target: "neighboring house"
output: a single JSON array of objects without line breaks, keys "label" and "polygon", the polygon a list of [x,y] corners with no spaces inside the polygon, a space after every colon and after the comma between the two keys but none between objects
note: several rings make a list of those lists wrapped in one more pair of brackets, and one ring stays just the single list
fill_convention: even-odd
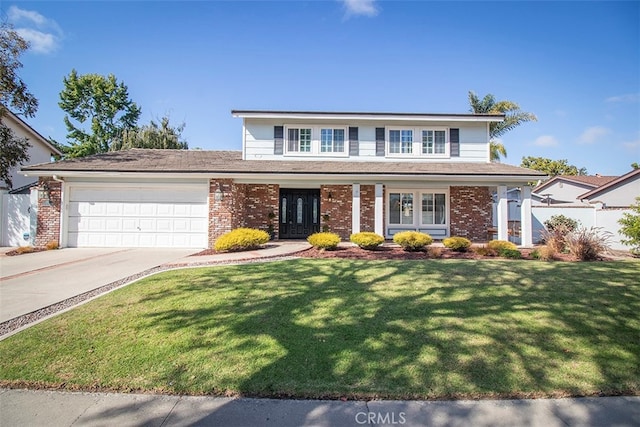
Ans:
[{"label": "neighboring house", "polygon": [[619,177],[614,177],[606,183],[583,194],[578,197],[582,202],[586,202],[590,204],[601,204],[601,209],[627,208],[636,202],[635,198],[640,197],[640,169],[634,169],[628,173]]},{"label": "neighboring house", "polygon": [[577,205],[581,204],[579,196],[591,190],[595,189],[616,179],[616,176],[603,176],[599,175],[587,176],[574,176],[560,175],[554,177],[543,183],[537,186],[533,189],[534,197],[534,204],[538,203],[548,205],[570,204]]},{"label": "neighboring house", "polygon": [[[25,164],[14,167],[9,173],[13,184],[11,190],[5,181],[0,181],[0,246],[20,246],[32,243],[36,226],[36,216],[37,194],[31,194],[31,189],[38,181],[38,177],[27,177],[19,173],[20,168]],[[2,118],[2,122],[13,131],[14,136],[18,138],[27,138],[29,145],[28,153],[29,157],[27,164],[50,162],[53,156],[62,154],[58,149],[49,143],[46,139],[20,118],[6,109],[6,114]]]},{"label": "neighboring house", "polygon": [[40,177],[47,190],[38,210],[37,244],[56,239],[63,246],[164,246],[207,247],[221,234],[241,226],[272,229],[279,239],[303,238],[325,228],[347,239],[352,232],[373,231],[389,238],[400,230],[417,230],[428,232],[437,239],[453,235],[465,236],[476,241],[487,241],[487,231],[492,225],[492,194],[497,193],[497,237],[507,239],[507,186],[523,188],[522,245],[531,245],[530,182],[546,178],[542,172],[489,161],[489,123],[505,120],[502,114],[423,114],[263,111],[232,110],[233,117],[242,118],[242,151],[134,150],[115,152],[27,167],[22,171],[32,177]]}]

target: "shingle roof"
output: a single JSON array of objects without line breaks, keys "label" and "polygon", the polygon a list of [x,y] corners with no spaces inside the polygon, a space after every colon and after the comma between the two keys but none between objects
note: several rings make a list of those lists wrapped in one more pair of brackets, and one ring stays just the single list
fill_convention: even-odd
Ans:
[{"label": "shingle roof", "polygon": [[640,169],[635,169],[621,176],[616,177],[608,182],[583,194],[579,196],[579,199],[587,199],[603,192],[604,192],[610,188],[629,180],[640,174]]},{"label": "shingle roof", "polygon": [[601,176],[597,175],[583,176],[563,175],[559,175],[554,177],[543,183],[534,189],[534,191],[538,192],[549,186],[553,183],[559,180],[587,185],[593,188],[596,188],[606,184],[618,178],[617,176]]},{"label": "shingle roof", "polygon": [[46,163],[24,167],[23,171],[54,173],[63,171],[112,172],[202,173],[313,174],[353,175],[358,174],[387,175],[442,175],[463,176],[467,175],[545,177],[544,173],[537,171],[500,163],[419,162],[365,161],[263,160],[242,160],[242,153],[238,151],[165,150],[141,149],[133,149],[125,151],[112,152],[85,157],[65,160],[53,163]]}]

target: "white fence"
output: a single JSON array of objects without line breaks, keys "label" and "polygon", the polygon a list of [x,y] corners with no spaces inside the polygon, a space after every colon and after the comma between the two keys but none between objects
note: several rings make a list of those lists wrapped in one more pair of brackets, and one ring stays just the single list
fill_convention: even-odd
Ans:
[{"label": "white fence", "polygon": [[34,195],[26,194],[5,194],[0,194],[0,246],[23,246],[31,244],[35,235],[35,226],[36,222],[35,209],[35,204]]},{"label": "white fence", "polygon": [[544,222],[554,215],[563,215],[578,221],[583,228],[600,227],[605,231],[611,232],[613,236],[610,243],[612,249],[625,250],[631,249],[627,246],[622,244],[620,240],[625,237],[619,234],[620,226],[617,221],[622,217],[624,212],[631,212],[631,209],[601,209],[597,206],[554,207],[540,206],[532,206],[532,212],[533,236],[534,242],[539,241],[541,232],[544,228]]}]

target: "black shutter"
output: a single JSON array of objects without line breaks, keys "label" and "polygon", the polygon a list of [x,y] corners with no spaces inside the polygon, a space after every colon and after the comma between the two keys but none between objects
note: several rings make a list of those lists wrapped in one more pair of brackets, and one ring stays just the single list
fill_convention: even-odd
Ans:
[{"label": "black shutter", "polygon": [[459,157],[460,155],[459,129],[457,128],[451,128],[449,132],[450,132],[450,156],[453,157]]},{"label": "black shutter", "polygon": [[376,156],[385,156],[385,128],[377,128],[375,129],[376,137]]},{"label": "black shutter", "polygon": [[274,126],[274,155],[282,155],[283,153],[283,145],[284,127],[282,126]]},{"label": "black shutter", "polygon": [[359,156],[359,127],[349,127],[348,131],[349,133],[349,156]]}]

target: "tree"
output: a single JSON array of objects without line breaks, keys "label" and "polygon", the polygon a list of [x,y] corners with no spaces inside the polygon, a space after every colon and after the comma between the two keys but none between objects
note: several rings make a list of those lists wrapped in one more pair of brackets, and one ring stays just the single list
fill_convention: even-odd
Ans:
[{"label": "tree", "polygon": [[[74,68],[69,76],[64,78],[64,88],[61,92],[59,105],[67,114],[64,119],[68,131],[67,138],[71,141],[71,145],[63,147],[66,157],[80,157],[110,151],[112,145],[125,131],[134,129],[141,112],[140,108],[129,98],[127,85],[118,81],[114,75],[110,73],[107,77],[97,74],[78,75]],[[72,123],[71,119],[75,120],[79,125]],[[79,126],[85,124],[86,130]]]},{"label": "tree", "polygon": [[188,143],[182,139],[181,134],[185,127],[184,123],[174,127],[170,125],[169,118],[165,116],[160,119],[160,126],[152,120],[150,124],[137,128],[123,131],[122,135],[111,145],[110,150],[115,151],[136,148],[159,149],[188,149]]},{"label": "tree", "polygon": [[632,169],[640,169],[640,164],[636,163],[638,162],[633,162],[631,165]]},{"label": "tree", "polygon": [[548,159],[548,158],[528,156],[522,158],[521,167],[529,168],[543,172],[552,177],[559,175],[587,175],[587,170],[583,167],[579,169],[573,165],[569,165],[567,159],[557,160]]},{"label": "tree", "polygon": [[13,184],[10,175],[11,169],[29,160],[29,144],[27,138],[18,138],[5,123],[4,119],[10,109],[15,114],[33,118],[38,107],[38,100],[28,91],[25,83],[19,76],[17,72],[23,66],[19,59],[20,55],[28,49],[29,45],[9,24],[4,23],[0,25],[0,181],[4,181],[11,189]]},{"label": "tree", "polygon": [[640,197],[636,197],[636,202],[630,206],[631,212],[624,212],[622,218],[617,222],[622,226],[619,231],[619,233],[628,237],[628,239],[621,239],[621,242],[626,245],[632,246],[630,252],[637,256],[640,256]]},{"label": "tree", "polygon": [[499,161],[501,156],[506,157],[507,153],[503,144],[495,140],[523,123],[531,121],[537,121],[537,117],[534,114],[522,111],[517,103],[506,100],[497,102],[492,94],[487,94],[484,98],[480,99],[474,92],[469,91],[468,95],[470,107],[472,112],[478,114],[505,114],[505,120],[502,122],[494,122],[490,123],[490,161]]}]

